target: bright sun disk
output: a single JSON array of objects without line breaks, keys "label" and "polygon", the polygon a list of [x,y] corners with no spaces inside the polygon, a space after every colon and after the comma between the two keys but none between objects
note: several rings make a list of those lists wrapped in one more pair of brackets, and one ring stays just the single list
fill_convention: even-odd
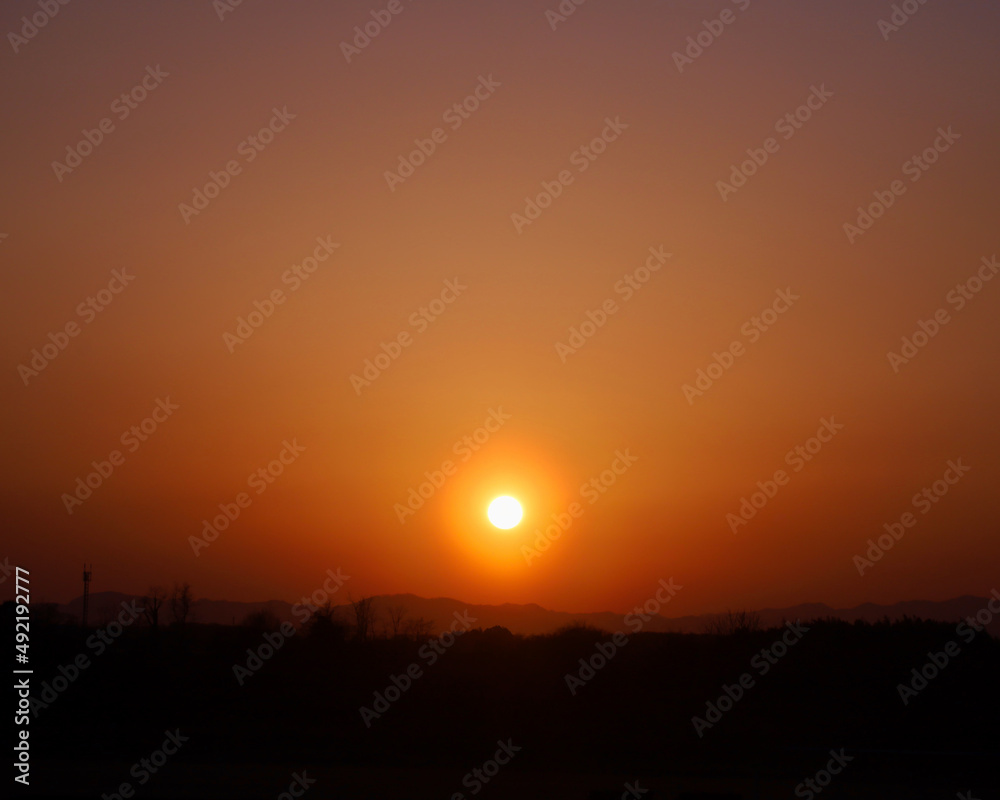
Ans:
[{"label": "bright sun disk", "polygon": [[493,500],[489,506],[487,514],[491,523],[499,529],[510,529],[517,525],[522,517],[522,509],[519,503],[515,498],[508,496],[501,496]]}]

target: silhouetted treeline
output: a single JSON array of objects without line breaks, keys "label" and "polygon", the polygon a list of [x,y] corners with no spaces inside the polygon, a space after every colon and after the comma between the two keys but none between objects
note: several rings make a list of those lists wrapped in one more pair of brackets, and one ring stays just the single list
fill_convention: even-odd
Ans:
[{"label": "silhouetted treeline", "polygon": [[[208,762],[300,762],[314,764],[470,766],[481,761],[485,744],[510,737],[523,748],[509,769],[615,770],[647,776],[675,771],[810,776],[832,747],[855,755],[839,786],[870,779],[954,780],[954,792],[994,767],[1000,735],[1000,644],[985,632],[959,635],[954,624],[907,619],[873,624],[822,620],[763,631],[747,625],[728,635],[638,633],[615,640],[608,633],[580,627],[545,636],[517,636],[502,628],[463,632],[450,643],[424,634],[358,638],[349,623],[326,610],[289,637],[271,620],[259,617],[239,626],[169,625],[152,636],[148,618],[126,627],[99,656],[86,643],[93,632],[53,621],[33,628],[34,695],[80,652],[90,653],[92,663],[32,721],[42,753],[49,758],[130,758],[144,735],[152,746],[165,729],[180,727],[191,739],[177,759]],[[953,640],[959,649],[916,694],[903,698],[899,688]],[[280,642],[265,659],[261,645]]]}]

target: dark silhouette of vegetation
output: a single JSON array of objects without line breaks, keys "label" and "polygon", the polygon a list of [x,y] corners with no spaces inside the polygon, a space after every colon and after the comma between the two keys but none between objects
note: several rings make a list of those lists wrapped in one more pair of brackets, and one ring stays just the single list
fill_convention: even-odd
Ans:
[{"label": "dark silhouette of vegetation", "polygon": [[281,622],[275,614],[266,608],[263,608],[256,611],[248,613],[241,623],[242,627],[258,632],[276,631],[280,628]]},{"label": "dark silhouette of vegetation", "polygon": [[184,625],[188,620],[190,616],[193,597],[190,584],[186,582],[181,583],[175,583],[170,598],[170,606],[172,618],[174,623],[180,625]]},{"label": "dark silhouette of vegetation", "polygon": [[311,615],[305,624],[304,628],[309,638],[317,642],[338,643],[346,640],[349,627],[348,623],[340,618],[335,607],[329,599],[324,605],[311,611]]},{"label": "dark silhouette of vegetation", "polygon": [[[126,765],[154,747],[135,743],[138,731],[153,744],[164,730],[178,728],[191,738],[171,764],[171,771],[215,764],[275,764],[275,769],[348,765],[355,769],[415,768],[440,771],[447,778],[440,797],[461,789],[461,776],[484,759],[502,736],[524,748],[504,771],[623,776],[622,780],[675,780],[688,787],[721,779],[778,786],[784,796],[824,764],[832,747],[844,747],[855,757],[829,796],[954,797],[958,787],[989,786],[995,766],[996,720],[1000,718],[1000,643],[979,631],[917,695],[904,704],[896,688],[956,638],[956,624],[912,619],[850,623],[833,619],[808,621],[808,632],[763,674],[751,666],[756,655],[781,639],[787,628],[762,629],[752,615],[727,617],[724,635],[637,632],[600,663],[592,657],[608,649],[609,633],[575,624],[551,635],[521,636],[498,626],[462,634],[431,663],[426,625],[419,636],[406,634],[405,616],[395,636],[360,635],[354,604],[346,620],[329,604],[313,611],[297,634],[284,638],[265,609],[236,627],[189,622],[160,629],[158,649],[147,647],[156,627],[129,626],[103,655],[95,657],[79,627],[42,614],[31,626],[35,693],[81,652],[92,655],[92,665],[31,722],[44,732],[47,760],[116,759]],[[754,683],[700,738],[691,723],[748,672]],[[416,663],[421,673],[368,728],[358,712]],[[271,652],[241,685],[233,669],[271,641]],[[588,661],[599,665],[573,695],[565,682]],[[80,787],[96,797],[116,785],[117,776]],[[13,617],[13,604],[7,603],[3,615]],[[73,781],[91,780],[70,770]],[[362,606],[361,621],[372,619]]]},{"label": "dark silhouette of vegetation", "polygon": [[392,637],[400,635],[403,631],[403,624],[406,614],[406,607],[398,604],[386,608],[386,616],[388,624],[386,628],[386,634]]},{"label": "dark silhouette of vegetation", "polygon": [[159,630],[160,611],[167,596],[165,588],[154,586],[149,589],[146,595],[142,597],[143,609],[143,616],[148,626],[155,631]]},{"label": "dark silhouette of vegetation", "polygon": [[734,611],[728,609],[727,612],[708,621],[704,627],[705,633],[716,635],[746,635],[760,632],[763,629],[759,613],[745,610]]},{"label": "dark silhouette of vegetation", "polygon": [[350,601],[354,617],[354,628],[355,638],[361,641],[365,641],[373,636],[375,619],[374,598],[368,597],[362,597],[356,601],[352,599]]},{"label": "dark silhouette of vegetation", "polygon": [[433,621],[420,617],[416,618],[410,618],[403,621],[401,631],[401,635],[409,639],[420,640],[430,636],[434,628]]},{"label": "dark silhouette of vegetation", "polygon": [[564,639],[574,640],[595,641],[605,636],[605,632],[588,623],[579,621],[575,621],[561,627],[554,632],[553,636]]}]

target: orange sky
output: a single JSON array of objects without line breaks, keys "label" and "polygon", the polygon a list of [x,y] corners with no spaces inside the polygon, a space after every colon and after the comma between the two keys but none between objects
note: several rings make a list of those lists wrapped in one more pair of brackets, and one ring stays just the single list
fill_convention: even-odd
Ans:
[{"label": "orange sky", "polygon": [[[355,594],[410,592],[480,603],[531,602],[568,611],[624,610],[648,597],[661,577],[683,584],[671,614],[823,601],[837,606],[987,593],[996,584],[997,348],[1000,281],[988,282],[961,309],[952,292],[999,252],[996,193],[1000,14],[994,3],[928,4],[885,40],[877,25],[890,4],[587,2],[553,30],[543,2],[401,2],[389,25],[348,61],[341,46],[385,4],[303,2],[278,6],[247,0],[221,21],[209,1],[68,5],[17,49],[8,37],[0,81],[4,109],[0,213],[5,416],[4,557],[30,569],[37,595],[63,601],[78,594],[81,563],[94,562],[94,590],[137,591],[188,579],[199,596],[244,600],[299,597],[321,584],[327,568],[343,567]],[[919,521],[864,577],[851,561],[907,510]],[[734,535],[726,516],[782,468],[790,478]],[[943,307],[949,321],[896,373],[887,356]],[[496,531],[484,518],[487,501],[502,493],[521,498],[526,518],[513,531]],[[243,491],[251,503],[196,557],[189,539]],[[124,460],[70,515],[63,496],[116,449]],[[925,515],[911,502],[958,458],[971,468]],[[456,469],[402,524],[395,506],[450,458]],[[584,511],[537,559],[521,550],[575,501]],[[786,457],[832,417],[843,426],[797,473]],[[896,180],[904,190],[862,236],[843,229]],[[120,437],[169,398],[177,407],[132,452]],[[37,376],[18,369],[70,322],[77,332]],[[282,301],[243,344],[223,337],[277,290]],[[690,64],[673,56],[726,9],[730,23]],[[735,341],[733,364],[699,397],[682,390]],[[286,441],[304,448],[260,494],[247,478],[281,454]],[[619,451],[636,458],[592,504],[579,488],[613,464]],[[397,357],[369,386],[350,379],[403,333]],[[607,321],[572,355],[555,347],[603,306]],[[0,29],[18,33],[37,5],[18,1],[0,11]],[[718,186],[752,153],[767,161],[733,193]],[[112,269],[134,276],[98,313],[85,305],[112,281]],[[223,186],[197,215],[181,207],[230,165]],[[508,416],[472,451],[455,448],[494,412]],[[56,167],[87,131],[97,143],[70,171]],[[430,153],[403,181],[385,176],[421,145]],[[753,327],[782,291],[798,297],[767,326]],[[618,281],[644,279],[651,250],[670,254],[637,290]],[[548,185],[557,196],[537,214],[525,205]],[[807,122],[779,122],[813,97]],[[936,164],[906,164],[937,141]]]}]

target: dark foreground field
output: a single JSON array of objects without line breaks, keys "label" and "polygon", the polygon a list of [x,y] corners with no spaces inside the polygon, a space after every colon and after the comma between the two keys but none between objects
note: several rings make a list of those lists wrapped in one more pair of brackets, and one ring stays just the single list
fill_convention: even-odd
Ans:
[{"label": "dark foreground field", "polygon": [[[549,636],[516,637],[501,629],[468,631],[448,646],[438,639],[353,639],[346,627],[327,621],[291,635],[268,659],[253,660],[248,653],[283,637],[258,627],[185,625],[158,629],[132,626],[100,652],[75,625],[33,627],[32,793],[45,796],[108,797],[506,798],[730,797],[735,798],[995,798],[1000,784],[1000,644],[986,633],[935,622],[908,621],[870,625],[818,620],[799,627],[726,635],[634,634],[612,650],[610,635],[580,628]],[[71,680],[55,680],[80,652],[90,663]],[[902,701],[899,685],[918,690]],[[914,679],[914,668],[932,677]]]}]

